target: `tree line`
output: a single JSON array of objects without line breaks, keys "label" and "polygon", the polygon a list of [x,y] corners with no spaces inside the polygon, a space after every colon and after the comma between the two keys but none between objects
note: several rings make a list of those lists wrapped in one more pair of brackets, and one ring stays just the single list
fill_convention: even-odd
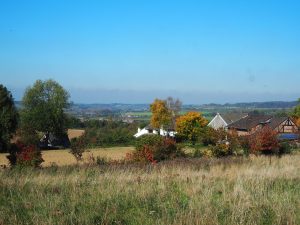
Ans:
[{"label": "tree line", "polygon": [[[66,136],[66,132],[68,127],[72,126],[85,128],[86,132],[84,136],[74,140],[71,144],[71,151],[77,158],[76,153],[81,159],[82,153],[87,146],[134,145],[136,142],[133,136],[139,124],[125,124],[121,122],[110,120],[103,121],[91,120],[82,122],[75,118],[68,116],[65,112],[71,105],[69,93],[57,82],[51,79],[46,81],[38,80],[31,86],[27,88],[22,99],[22,108],[17,110],[11,92],[4,86],[0,84],[0,151],[6,151],[10,152],[9,160],[13,164],[19,163],[40,164],[42,161],[40,151],[38,144],[42,134],[47,140],[51,134],[59,138]],[[230,135],[222,130],[215,131],[207,126],[208,122],[200,112],[187,112],[182,114],[181,110],[182,104],[181,100],[170,97],[164,100],[156,98],[150,106],[150,110],[152,114],[150,124],[154,129],[169,129],[176,130],[177,134],[175,139],[162,140],[161,138],[153,142],[147,137],[144,144],[144,148],[138,147],[145,153],[142,157],[149,157],[149,151],[166,158],[166,154],[177,155],[182,155],[179,150],[178,143],[190,143],[193,145],[200,143],[209,146],[208,151],[203,153],[195,152],[195,155],[200,154],[219,156],[229,155],[237,152],[241,149],[249,149],[255,150],[262,149],[266,150],[270,148],[279,149],[279,145],[274,138],[275,133],[270,130],[264,130],[251,139],[245,140],[241,140],[235,135]],[[298,126],[300,125],[300,98],[299,103],[291,113]],[[11,140],[17,132],[18,142],[11,143]],[[148,142],[153,144],[155,150],[148,144]],[[267,147],[263,143],[271,143]],[[176,154],[171,153],[173,148]],[[34,158],[33,162],[27,159]],[[137,154],[139,159],[142,154]],[[154,156],[153,161],[157,160]]]}]

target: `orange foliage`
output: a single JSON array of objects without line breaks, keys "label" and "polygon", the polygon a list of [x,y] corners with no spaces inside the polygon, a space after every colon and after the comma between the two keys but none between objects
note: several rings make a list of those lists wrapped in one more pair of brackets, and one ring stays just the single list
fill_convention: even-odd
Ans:
[{"label": "orange foliage", "polygon": [[168,107],[167,106],[166,101],[158,99],[154,99],[156,100],[150,105],[150,109],[152,113],[151,122],[152,127],[155,128],[160,128],[163,126],[165,126],[170,125],[172,117],[171,113]]},{"label": "orange foliage", "polygon": [[296,124],[299,128],[300,126],[300,117],[296,119],[295,120]]},{"label": "orange foliage", "polygon": [[249,142],[250,148],[252,152],[263,151],[277,151],[279,147],[279,143],[277,137],[277,132],[273,130],[268,126],[266,126],[252,136],[251,137]]},{"label": "orange foliage", "polygon": [[176,130],[180,136],[187,140],[191,141],[194,143],[199,136],[200,136],[202,132],[204,127],[208,124],[208,121],[198,112],[189,112],[177,118],[176,123]]}]

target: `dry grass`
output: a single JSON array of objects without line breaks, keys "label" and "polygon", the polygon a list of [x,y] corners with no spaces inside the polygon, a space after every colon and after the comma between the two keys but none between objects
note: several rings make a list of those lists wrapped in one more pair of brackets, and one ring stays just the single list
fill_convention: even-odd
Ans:
[{"label": "dry grass", "polygon": [[89,166],[53,167],[40,170],[4,170],[0,171],[0,224],[163,224],[258,224],[300,224],[300,155],[289,155],[281,158],[271,157],[262,157],[211,159],[196,159],[172,161],[161,163],[155,166],[129,165]]},{"label": "dry grass", "polygon": [[85,130],[81,129],[69,129],[68,128],[67,133],[69,140],[74,139],[72,138],[77,138],[81,136],[85,133]]},{"label": "dry grass", "polygon": [[[109,148],[98,148],[90,149],[86,152],[85,152],[83,157],[84,159],[82,163],[85,163],[89,161],[90,157],[92,157],[96,158],[97,156],[106,158],[112,160],[116,160],[124,158],[127,152],[128,153],[134,151],[134,147],[113,147]],[[68,149],[63,149],[65,150],[56,150],[42,151],[42,156],[44,160],[43,167],[46,167],[54,164],[60,166],[64,166],[76,164],[76,161],[74,157],[69,151]],[[0,165],[8,165],[7,154],[1,153],[0,154]]]}]

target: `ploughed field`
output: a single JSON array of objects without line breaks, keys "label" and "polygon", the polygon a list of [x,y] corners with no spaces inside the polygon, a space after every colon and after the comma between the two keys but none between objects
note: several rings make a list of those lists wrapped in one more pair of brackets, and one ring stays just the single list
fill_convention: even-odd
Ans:
[{"label": "ploughed field", "polygon": [[184,159],[164,162],[153,165],[127,164],[93,165],[52,166],[39,169],[0,169],[0,224],[164,224],[286,224],[300,224],[300,155],[288,155],[280,158],[259,156],[260,157],[238,158],[231,157],[220,159]]}]

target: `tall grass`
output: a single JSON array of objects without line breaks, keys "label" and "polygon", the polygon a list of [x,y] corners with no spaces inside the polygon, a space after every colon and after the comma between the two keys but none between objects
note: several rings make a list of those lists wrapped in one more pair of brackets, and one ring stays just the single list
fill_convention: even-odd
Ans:
[{"label": "tall grass", "polygon": [[153,166],[130,165],[88,166],[53,167],[37,170],[0,170],[0,224],[163,224],[284,224],[300,224],[300,155],[293,155],[280,158],[260,157],[248,158],[203,159],[170,161]]}]

